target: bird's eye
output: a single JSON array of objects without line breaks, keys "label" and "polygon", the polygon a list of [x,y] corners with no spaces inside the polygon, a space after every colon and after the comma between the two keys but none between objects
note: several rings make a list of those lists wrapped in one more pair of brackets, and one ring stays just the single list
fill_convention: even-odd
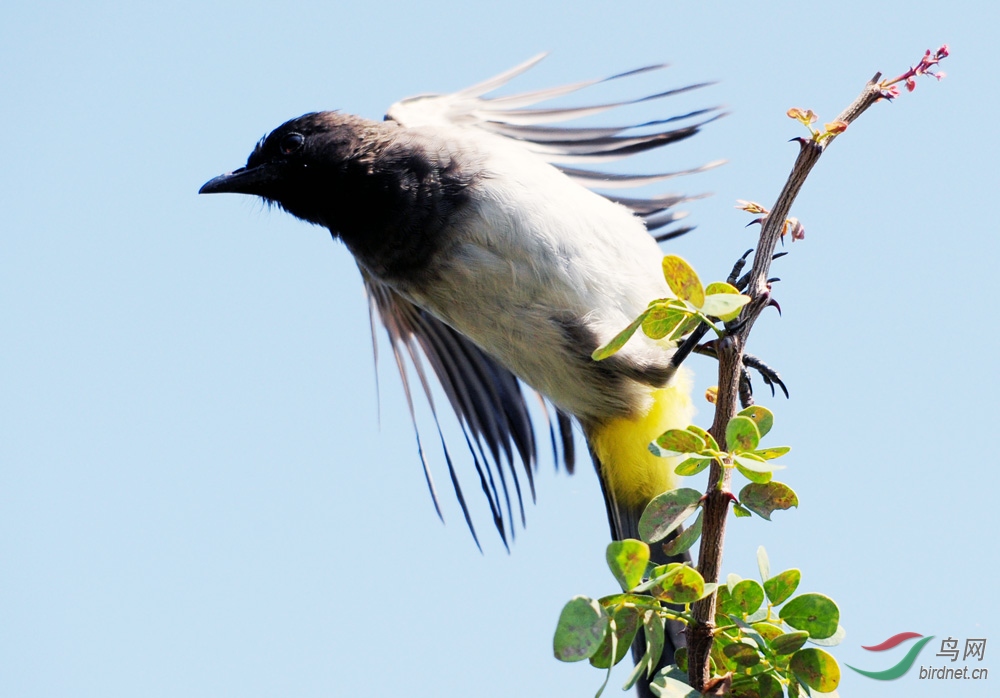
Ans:
[{"label": "bird's eye", "polygon": [[303,145],[305,140],[303,135],[298,133],[293,132],[283,136],[279,144],[280,152],[285,155],[289,155],[300,149]]}]

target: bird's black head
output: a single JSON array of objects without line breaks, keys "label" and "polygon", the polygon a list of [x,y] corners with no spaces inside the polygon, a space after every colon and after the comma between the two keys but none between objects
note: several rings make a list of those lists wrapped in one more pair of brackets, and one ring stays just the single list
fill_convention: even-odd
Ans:
[{"label": "bird's black head", "polygon": [[467,189],[477,176],[475,167],[463,167],[462,153],[453,149],[448,141],[405,130],[392,121],[377,122],[334,112],[306,114],[277,128],[257,145],[244,167],[213,179],[202,186],[200,193],[234,192],[259,196],[302,219],[327,227],[334,235],[340,237],[362,265],[379,278],[398,280],[422,268],[443,243],[452,218],[468,199]]},{"label": "bird's black head", "polygon": [[198,193],[238,193],[260,196],[268,202],[276,204],[298,217],[334,229],[338,203],[338,185],[353,162],[370,150],[378,139],[379,123],[336,112],[322,112],[307,114],[282,124],[259,142],[248,158],[246,166],[214,178],[204,184]]}]

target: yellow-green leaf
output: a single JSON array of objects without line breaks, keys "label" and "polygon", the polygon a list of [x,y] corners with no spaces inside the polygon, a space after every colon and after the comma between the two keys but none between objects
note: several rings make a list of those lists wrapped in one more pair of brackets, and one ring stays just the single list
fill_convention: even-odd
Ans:
[{"label": "yellow-green leaf", "polygon": [[674,471],[677,474],[683,476],[694,476],[701,472],[711,464],[712,458],[691,457],[678,464]]},{"label": "yellow-green leaf", "polygon": [[570,662],[587,659],[598,650],[609,628],[609,617],[597,601],[581,596],[577,596],[566,604],[561,613],[558,622],[553,644],[555,657],[561,661]]},{"label": "yellow-green leaf", "polygon": [[699,308],[703,305],[705,298],[704,288],[693,268],[681,257],[674,255],[668,255],[663,258],[662,265],[665,278],[669,287],[679,299],[686,300]]},{"label": "yellow-green leaf", "polygon": [[638,531],[642,540],[648,543],[655,543],[664,538],[679,526],[700,506],[702,494],[698,491],[690,488],[681,488],[663,493],[654,498],[646,507],[641,516],[638,525]]},{"label": "yellow-green leaf", "polygon": [[792,507],[798,507],[799,502],[795,493],[792,489],[783,483],[772,481],[765,484],[749,484],[742,489],[739,494],[740,502],[746,507],[769,521],[774,510],[786,510]]},{"label": "yellow-green leaf", "polygon": [[[622,606],[609,611],[613,623],[611,627],[612,631],[607,633],[597,651],[588,659],[593,667],[605,669],[616,664],[621,661],[629,650],[637,632],[642,618],[642,613],[636,609],[626,606]],[[615,653],[612,660],[612,646],[614,646]]]},{"label": "yellow-green leaf", "polygon": [[691,548],[700,536],[702,531],[702,513],[699,514],[694,523],[669,542],[663,544],[663,551],[667,556],[672,557],[684,552]]},{"label": "yellow-green leaf", "polygon": [[839,609],[833,600],[821,594],[813,593],[808,593],[793,598],[782,607],[779,614],[781,619],[793,628],[809,632],[811,637],[821,639],[830,637],[837,631],[839,622]]},{"label": "yellow-green leaf", "polygon": [[839,666],[835,658],[823,650],[816,648],[807,648],[794,653],[789,663],[789,668],[802,683],[814,690],[821,693],[830,693],[837,689],[841,676]]},{"label": "yellow-green leaf", "polygon": [[704,580],[700,573],[692,567],[686,565],[672,570],[665,575],[650,589],[650,593],[655,597],[663,601],[681,604],[692,603],[702,597],[704,586]]},{"label": "yellow-green leaf", "polygon": [[763,585],[768,598],[771,603],[776,606],[781,604],[789,598],[797,588],[801,579],[801,572],[797,569],[789,569],[765,581]]},{"label": "yellow-green leaf", "polygon": [[744,416],[750,418],[757,425],[760,436],[763,437],[769,432],[773,425],[774,419],[773,413],[768,409],[759,405],[753,405],[738,412],[738,416]]},{"label": "yellow-green leaf", "polygon": [[790,447],[784,446],[774,447],[752,451],[752,454],[766,460],[776,459],[784,455],[790,451]]},{"label": "yellow-green leaf", "polygon": [[647,544],[633,539],[628,539],[621,541],[615,541],[609,544],[606,551],[607,562],[613,574],[622,587],[623,591],[627,591],[640,583],[650,558],[650,552]]},{"label": "yellow-green leaf", "polygon": [[641,325],[644,333],[652,339],[658,340],[673,334],[691,316],[691,312],[687,310],[687,306],[675,299],[664,303],[658,304],[649,308]]},{"label": "yellow-green leaf", "polygon": [[736,295],[716,293],[714,294],[706,295],[704,304],[701,309],[707,315],[719,318],[724,321],[733,320],[738,316],[743,307],[750,301],[750,297],[745,295]]},{"label": "yellow-green leaf", "polygon": [[670,429],[662,434],[656,439],[656,443],[663,451],[662,455],[668,456],[686,453],[697,453],[703,450],[706,446],[705,441],[698,435],[686,429]]},{"label": "yellow-green leaf", "polygon": [[726,441],[729,450],[733,452],[745,452],[755,450],[759,443],[761,436],[758,426],[750,417],[738,414],[729,421],[726,428]]},{"label": "yellow-green leaf", "polygon": [[606,344],[598,348],[592,353],[591,358],[595,361],[600,361],[608,358],[616,353],[623,347],[642,324],[649,310],[642,313],[627,327]]},{"label": "yellow-green leaf", "polygon": [[695,425],[689,425],[686,429],[702,438],[711,449],[717,451],[719,450],[718,445],[713,437],[705,430]]}]

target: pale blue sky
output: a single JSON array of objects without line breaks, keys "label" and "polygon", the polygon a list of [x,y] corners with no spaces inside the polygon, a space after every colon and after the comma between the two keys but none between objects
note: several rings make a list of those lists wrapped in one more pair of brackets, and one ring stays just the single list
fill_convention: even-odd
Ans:
[{"label": "pale blue sky", "polygon": [[[804,590],[823,591],[839,601],[848,637],[836,654],[843,662],[878,670],[897,660],[859,649],[901,631],[988,639],[985,665],[998,673],[990,682],[935,685],[908,675],[888,687],[845,671],[842,696],[994,696],[999,679],[995,463],[998,330],[991,314],[999,255],[996,218],[997,9],[990,3],[772,3],[756,6],[666,2],[549,4],[511,0],[504,3],[7,3],[0,26],[0,129],[5,135],[0,182],[0,690],[4,697],[591,696],[603,677],[585,665],[562,665],[551,658],[551,636],[561,605],[575,594],[603,595],[616,588],[602,561],[608,530],[596,479],[587,463],[569,478],[544,457],[537,479],[538,499],[509,556],[492,533],[468,463],[460,461],[486,550],[477,552],[450,496],[443,497],[447,525],[438,522],[425,488],[398,379],[384,363],[380,428],[365,303],[353,260],[327,233],[240,197],[197,197],[204,180],[241,164],[261,134],[305,111],[336,108],[376,119],[401,96],[461,88],[548,49],[553,55],[517,83],[530,89],[668,61],[673,69],[636,79],[634,95],[712,79],[716,87],[629,112],[644,120],[723,103],[733,113],[698,136],[641,162],[647,168],[679,169],[726,157],[730,164],[674,186],[716,195],[688,206],[698,230],[670,247],[692,261],[705,279],[721,278],[754,238],[734,199],[773,200],[792,161],[799,127],[783,115],[793,105],[833,118],[877,69],[893,75],[944,41],[952,47],[947,79],[868,112],[824,157],[794,210],[808,233],[775,268],[783,317],[769,313],[756,328],[750,349],[783,371],[793,399],[763,400],[778,416],[772,443],[792,445],[782,478],[800,493],[801,509],[730,525],[725,570],[752,576],[757,545],[767,546],[774,570],[801,567]],[[713,381],[710,361],[696,359],[699,392]],[[446,496],[444,460],[431,451],[438,482]]]}]

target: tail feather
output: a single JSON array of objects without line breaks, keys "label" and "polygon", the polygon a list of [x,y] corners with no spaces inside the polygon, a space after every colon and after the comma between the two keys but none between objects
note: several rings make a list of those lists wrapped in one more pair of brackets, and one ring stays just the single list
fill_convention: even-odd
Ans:
[{"label": "tail feather", "polygon": [[[643,508],[619,504],[602,476],[601,480],[612,540],[639,539],[638,524]],[[655,675],[662,668],[673,663],[676,650],[686,646],[685,625],[676,621],[667,621],[665,625],[665,635],[664,648],[659,661],[651,675]],[[658,565],[676,562],[683,563],[692,561],[688,551],[677,555],[665,555],[662,544],[655,544],[650,547],[651,562]],[[639,662],[646,652],[645,636],[641,632],[636,635],[632,645],[633,662]],[[655,698],[646,681],[640,679],[636,686],[638,698]],[[602,464],[592,450],[591,452],[595,467],[599,475],[602,473]],[[678,529],[669,539],[679,534],[682,529]]]},{"label": "tail feather", "polygon": [[[693,410],[690,399],[690,377],[681,371],[667,387],[653,390],[648,408],[639,414],[614,419],[585,427],[590,452],[602,486],[612,540],[639,539],[639,520],[648,503],[654,496],[677,486],[670,461],[652,456],[646,446],[668,428],[685,428],[691,421]],[[655,670],[673,663],[676,650],[686,646],[683,623],[668,621],[665,628],[665,647]],[[691,562],[690,556],[686,553],[671,556],[664,553],[662,544],[650,546],[651,561],[658,565],[674,562]],[[644,634],[639,632],[632,646],[634,661],[639,661],[646,652]],[[647,681],[640,680],[637,684],[639,698],[654,698]]]}]

